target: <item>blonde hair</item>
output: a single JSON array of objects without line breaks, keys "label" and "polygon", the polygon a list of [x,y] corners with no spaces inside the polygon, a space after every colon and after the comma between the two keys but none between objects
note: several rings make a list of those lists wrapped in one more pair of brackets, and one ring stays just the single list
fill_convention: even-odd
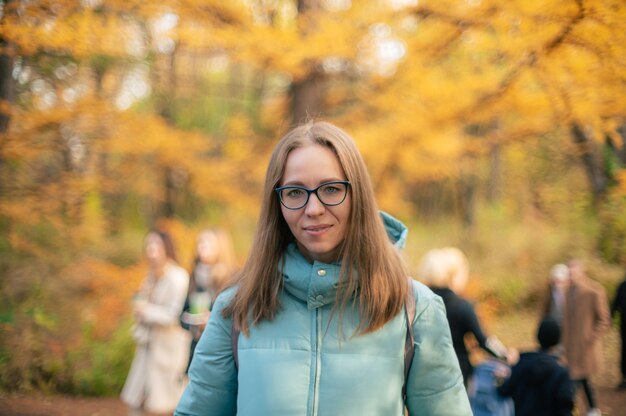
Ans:
[{"label": "blonde hair", "polygon": [[564,282],[570,278],[570,272],[568,266],[564,264],[556,264],[551,268],[550,275],[552,281]]},{"label": "blonde hair", "polygon": [[335,153],[346,176],[351,183],[351,207],[347,231],[341,246],[341,270],[335,306],[341,316],[347,303],[356,294],[360,310],[359,333],[371,332],[381,327],[401,311],[409,287],[407,281],[408,271],[397,250],[390,242],[379,214],[367,168],[355,144],[348,134],[332,124],[325,122],[311,122],[292,129],[280,140],[273,151],[266,174],[259,222],[249,256],[238,278],[239,287],[231,303],[224,310],[224,317],[232,316],[234,323],[246,334],[250,325],[255,325],[264,320],[272,320],[279,308],[279,296],[283,283],[279,264],[288,245],[295,239],[283,217],[274,189],[281,183],[288,156],[292,150],[312,144],[327,147]]},{"label": "blonde hair", "polygon": [[[233,243],[229,232],[222,228],[207,228],[199,232],[197,242],[205,235],[210,235],[214,237],[216,241],[216,252],[217,250],[216,260],[213,265],[212,277],[210,283],[210,290],[213,295],[217,295],[222,290],[229,284],[235,270],[235,259]],[[192,277],[196,267],[201,261],[197,252],[193,264],[189,290],[190,294],[195,288],[195,281]]]},{"label": "blonde hair", "polygon": [[423,257],[418,268],[418,279],[429,287],[444,288],[448,288],[456,292],[463,290],[466,286],[469,275],[469,263],[462,251],[454,247],[446,247],[438,249],[433,249],[427,252]]}]

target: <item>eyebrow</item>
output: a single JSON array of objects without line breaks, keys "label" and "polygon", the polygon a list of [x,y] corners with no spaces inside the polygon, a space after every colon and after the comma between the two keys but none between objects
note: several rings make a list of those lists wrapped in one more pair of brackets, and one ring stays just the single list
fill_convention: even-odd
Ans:
[{"label": "eyebrow", "polygon": [[[283,184],[279,186],[298,186],[303,187],[308,189],[310,189],[306,187],[302,181],[295,180],[293,181],[286,182]],[[313,188],[320,185],[331,182],[344,181],[348,180],[346,179],[330,178],[326,178],[318,182],[318,184],[313,187]]]}]

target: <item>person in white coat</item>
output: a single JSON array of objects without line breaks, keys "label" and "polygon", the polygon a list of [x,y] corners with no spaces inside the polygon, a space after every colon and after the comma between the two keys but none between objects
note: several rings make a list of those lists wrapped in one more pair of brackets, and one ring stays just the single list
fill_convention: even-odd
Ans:
[{"label": "person in white coat", "polygon": [[145,241],[145,253],[149,266],[149,271],[135,299],[133,336],[137,345],[135,355],[120,398],[129,406],[129,415],[140,415],[144,412],[171,414],[182,394],[184,387],[184,376],[189,353],[189,334],[179,325],[179,317],[183,308],[188,289],[189,279],[188,273],[176,263],[176,257],[173,243],[168,234],[160,231],[153,231],[148,234]]}]

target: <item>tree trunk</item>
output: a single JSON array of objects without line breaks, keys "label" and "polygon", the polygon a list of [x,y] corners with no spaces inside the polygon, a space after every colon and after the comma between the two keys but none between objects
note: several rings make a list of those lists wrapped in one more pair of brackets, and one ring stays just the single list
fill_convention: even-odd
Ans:
[{"label": "tree trunk", "polygon": [[6,107],[8,105],[12,105],[14,101],[14,83],[12,75],[14,66],[13,57],[7,52],[8,44],[4,39],[0,38],[0,49],[2,52],[0,55],[0,102],[2,105],[0,108],[0,135],[8,130],[10,115]]},{"label": "tree trunk", "polygon": [[623,123],[617,130],[619,134],[622,139],[621,147],[616,148],[616,153],[622,165],[626,166],[626,123]]},{"label": "tree trunk", "polygon": [[471,174],[468,174],[460,179],[459,188],[460,186],[460,205],[463,224],[467,230],[474,227],[475,221],[476,191],[477,186],[475,177]]},{"label": "tree trunk", "polygon": [[[313,61],[308,63],[309,67],[307,74],[303,79],[298,80],[293,83],[290,90],[292,122],[294,126],[301,123],[309,119],[318,117],[322,115],[323,98],[321,89],[322,85],[322,76],[317,67],[317,62]],[[319,0],[298,0],[297,6],[299,15],[303,15],[309,12],[320,8],[320,4]]]},{"label": "tree trunk", "polygon": [[594,204],[596,204],[602,199],[607,187],[607,179],[603,169],[601,158],[596,145],[587,135],[579,124],[573,123],[571,126],[571,132],[574,142],[577,146],[582,161],[586,171],[591,188]]},{"label": "tree trunk", "polygon": [[[176,95],[176,55],[179,48],[177,45],[172,52],[166,58],[166,69],[165,80],[158,85],[162,90],[159,95],[158,111],[161,117],[170,125],[174,124],[175,113],[174,102]],[[168,218],[172,218],[176,212],[176,197],[178,190],[173,179],[174,166],[159,165],[163,181],[162,184],[164,190],[163,194],[164,198],[159,210],[159,215]]]},{"label": "tree trunk", "polygon": [[311,73],[305,79],[293,83],[291,87],[291,104],[292,122],[294,126],[310,119],[319,118],[322,114],[322,108],[321,75],[313,68]]},{"label": "tree trunk", "polygon": [[[4,37],[0,37],[0,195],[4,195],[4,185],[3,181],[7,178],[4,177],[4,162],[3,149],[6,140],[4,136],[8,130],[10,119],[10,114],[9,107],[14,103],[15,86],[13,76],[14,62],[10,45]],[[2,21],[5,18],[10,0],[0,1],[2,8]]]},{"label": "tree trunk", "polygon": [[490,203],[496,203],[501,200],[502,192],[502,144],[496,143],[491,145],[490,151],[489,174],[489,178],[487,198]]}]

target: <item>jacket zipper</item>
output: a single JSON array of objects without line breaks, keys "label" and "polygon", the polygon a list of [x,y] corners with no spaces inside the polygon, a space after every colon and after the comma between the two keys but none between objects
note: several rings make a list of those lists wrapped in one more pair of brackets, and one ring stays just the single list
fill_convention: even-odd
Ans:
[{"label": "jacket zipper", "polygon": [[314,397],[313,399],[312,416],[317,416],[318,412],[319,396],[319,384],[321,369],[321,355],[322,333],[321,329],[322,327],[321,322],[322,318],[320,308],[316,308],[316,347],[315,370],[315,376],[314,380],[313,393]]}]

